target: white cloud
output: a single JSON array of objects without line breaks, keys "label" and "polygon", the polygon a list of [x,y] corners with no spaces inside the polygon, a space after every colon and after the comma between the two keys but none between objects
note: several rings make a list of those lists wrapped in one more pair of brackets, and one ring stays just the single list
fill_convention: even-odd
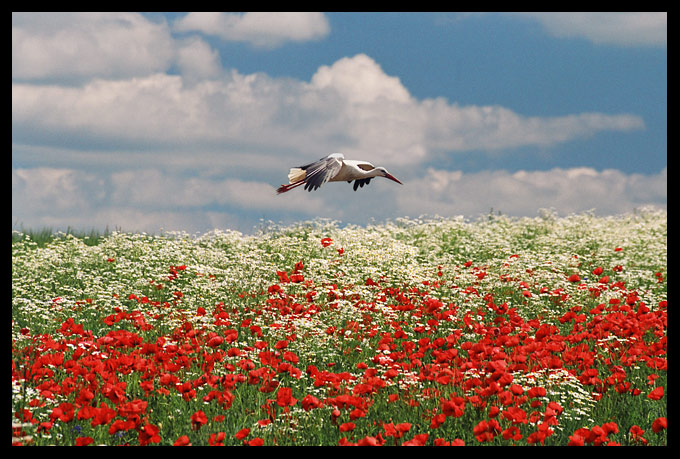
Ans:
[{"label": "white cloud", "polygon": [[299,42],[304,41],[316,40],[326,37],[330,31],[329,23],[323,13],[309,12],[250,12],[246,13],[192,12],[175,22],[174,27],[176,31],[196,31],[215,36],[227,41],[246,41],[256,46],[272,48],[279,46],[289,41]]},{"label": "white cloud", "polygon": [[[257,218],[285,214],[289,220],[321,216],[359,223],[407,214],[475,215],[493,208],[511,214],[534,214],[539,207],[554,207],[565,213],[596,208],[605,212],[622,212],[647,203],[666,205],[666,170],[651,176],[581,168],[515,172],[489,171],[469,174],[458,171],[429,170],[423,178],[410,179],[418,165],[436,155],[475,150],[499,150],[533,146],[546,147],[608,131],[625,132],[646,127],[641,117],[632,114],[580,113],[555,117],[527,117],[501,106],[463,106],[443,98],[416,99],[396,76],[389,75],[370,57],[361,53],[318,68],[309,81],[223,70],[218,53],[199,35],[172,37],[168,24],[129,13],[12,14],[12,153],[24,167],[12,169],[12,221],[30,226],[118,228],[157,232],[160,228],[199,231],[228,226],[249,230]],[[196,32],[273,48],[289,41],[319,40],[331,30],[323,13],[190,14],[173,24],[173,31]],[[274,188],[285,180],[288,169],[336,151],[387,166],[407,184],[403,187],[378,179],[356,195],[348,184],[332,184],[318,192],[276,196]],[[590,16],[581,22],[580,35],[598,28],[598,23]],[[562,34],[575,33],[564,24],[579,22],[565,17],[554,28]],[[623,28],[642,22],[637,15]]]},{"label": "white cloud", "polygon": [[441,150],[496,150],[521,146],[547,146],[571,140],[590,136],[598,132],[608,130],[627,131],[645,128],[644,121],[638,116],[629,114],[611,115],[600,113],[585,113],[555,117],[524,117],[506,108],[498,106],[457,106],[441,98],[424,100],[421,105],[426,122],[423,127],[430,148]]},{"label": "white cloud", "polygon": [[598,215],[624,213],[649,205],[665,208],[667,200],[667,169],[653,175],[627,174],[611,169],[599,171],[589,168],[554,169],[542,171],[484,171],[473,173],[429,169],[422,178],[405,180],[403,187],[381,179],[356,192],[347,184],[330,184],[316,192],[310,193],[300,190],[277,196],[272,184],[252,180],[228,179],[200,176],[188,177],[155,169],[139,169],[97,174],[68,169],[35,168],[12,170],[12,219],[14,225],[35,228],[46,226],[54,228],[121,228],[127,231],[185,230],[191,232],[204,232],[216,228],[232,227],[249,233],[261,218],[278,220],[285,217],[284,223],[321,217],[359,224],[402,216],[438,215],[445,216],[464,215],[471,218],[488,213],[491,208],[509,215],[534,216],[540,208],[553,208],[563,215],[594,210]]},{"label": "white cloud", "polygon": [[159,74],[122,80],[97,79],[81,87],[12,83],[12,117],[14,142],[35,143],[36,133],[60,142],[95,142],[99,144],[141,144],[151,147],[191,148],[193,155],[206,148],[236,151],[255,148],[268,153],[287,151],[297,152],[287,159],[296,162],[320,157],[334,151],[365,158],[377,163],[415,164],[431,153],[477,150],[496,150],[521,146],[548,146],[608,130],[627,131],[643,128],[645,123],[638,116],[627,114],[586,113],[548,118],[526,117],[500,106],[460,106],[443,98],[418,100],[412,97],[399,79],[388,75],[368,56],[360,54],[320,68],[309,83],[297,80],[271,78],[262,73],[243,75],[235,71],[216,79],[185,85],[182,76]]},{"label": "white cloud", "polygon": [[221,225],[236,224],[249,231],[263,213],[289,212],[303,218],[309,218],[323,211],[324,204],[320,195],[305,195],[292,199],[284,199],[276,194],[274,185],[250,180],[187,177],[154,169],[139,169],[110,173],[84,173],[76,169],[56,168],[12,169],[12,224],[32,228],[51,227],[55,229],[78,228],[121,228],[128,231],[142,231],[157,232],[161,230],[207,231]]},{"label": "white cloud", "polygon": [[39,167],[37,168],[12,170],[12,203],[13,211],[24,212],[33,212],[39,214],[59,213],[76,214],[80,211],[92,205],[103,198],[101,187],[103,183],[96,175],[65,168],[53,168]]},{"label": "white cloud", "polygon": [[407,103],[411,102],[409,93],[397,77],[392,77],[385,74],[377,63],[365,54],[359,54],[353,57],[342,58],[330,66],[321,66],[313,76],[311,80],[311,85],[319,90],[324,90],[331,88],[336,91],[347,101],[351,103],[373,103],[381,99],[401,103]]},{"label": "white cloud", "polygon": [[308,199],[285,200],[278,197],[272,184],[250,180],[232,179],[217,179],[209,177],[185,177],[176,174],[163,172],[157,169],[146,169],[144,170],[128,170],[111,174],[110,199],[113,205],[158,209],[189,209],[219,205],[224,208],[247,210],[268,210],[297,211],[301,214],[312,215],[322,209],[320,196],[309,196]]},{"label": "white cloud", "polygon": [[12,13],[12,77],[23,79],[51,79],[101,77],[126,78],[168,70],[174,56],[174,46],[169,27],[164,23],[154,23],[135,13]]},{"label": "white cloud", "polygon": [[550,33],[558,37],[583,37],[597,44],[611,44],[625,46],[667,46],[667,12],[543,12],[541,13],[522,13],[537,19],[546,29]]},{"label": "white cloud", "polygon": [[212,48],[204,41],[197,37],[191,37],[180,42],[177,48],[177,64],[183,77],[186,79],[196,82],[201,80],[214,78],[221,74],[222,68],[218,52]]},{"label": "white cloud", "polygon": [[614,169],[599,171],[588,167],[565,169],[558,168],[542,171],[519,171],[512,173],[502,170],[467,173],[429,169],[423,178],[409,181],[407,190],[398,190],[397,200],[399,209],[404,213],[413,216],[427,214],[472,216],[487,213],[492,209],[511,215],[534,215],[539,208],[554,208],[562,215],[587,211],[593,209],[599,214],[613,214],[629,212],[634,209],[649,205],[665,208],[667,199],[667,172],[666,167],[657,175],[626,174]]}]

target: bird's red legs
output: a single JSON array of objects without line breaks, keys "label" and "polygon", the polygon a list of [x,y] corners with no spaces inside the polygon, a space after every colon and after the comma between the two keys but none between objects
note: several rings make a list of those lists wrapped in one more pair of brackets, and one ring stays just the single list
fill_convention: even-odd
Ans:
[{"label": "bird's red legs", "polygon": [[306,180],[301,180],[297,182],[295,182],[290,184],[282,185],[277,189],[277,194],[280,194],[288,191],[296,187],[305,183],[306,183]]}]

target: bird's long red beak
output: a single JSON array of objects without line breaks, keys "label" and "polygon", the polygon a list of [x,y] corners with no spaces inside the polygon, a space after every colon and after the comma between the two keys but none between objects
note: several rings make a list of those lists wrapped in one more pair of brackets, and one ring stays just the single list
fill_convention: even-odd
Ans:
[{"label": "bird's long red beak", "polygon": [[391,174],[388,173],[384,176],[387,178],[391,180],[396,181],[394,182],[404,185],[398,179],[391,175]]}]

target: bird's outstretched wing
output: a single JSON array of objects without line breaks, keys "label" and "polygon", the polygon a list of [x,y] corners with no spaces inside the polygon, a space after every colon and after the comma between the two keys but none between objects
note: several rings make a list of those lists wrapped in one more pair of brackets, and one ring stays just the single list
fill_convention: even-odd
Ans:
[{"label": "bird's outstretched wing", "polygon": [[305,184],[304,188],[309,191],[315,190],[335,176],[339,172],[342,167],[342,162],[344,155],[335,153],[330,155],[312,163],[298,167],[305,171]]}]

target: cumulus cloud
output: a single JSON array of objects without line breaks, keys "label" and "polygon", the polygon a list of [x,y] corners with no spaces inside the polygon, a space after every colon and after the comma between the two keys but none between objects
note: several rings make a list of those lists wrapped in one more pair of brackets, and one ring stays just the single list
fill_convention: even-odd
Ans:
[{"label": "cumulus cloud", "polygon": [[268,211],[269,210],[293,210],[305,214],[312,215],[323,208],[320,196],[310,196],[306,199],[289,200],[277,199],[274,186],[268,183],[251,180],[233,179],[235,178],[222,179],[207,177],[186,177],[177,174],[164,172],[157,169],[147,169],[143,170],[129,170],[113,173],[110,177],[109,197],[112,204],[118,206],[128,205],[136,208],[159,209],[183,209],[202,208],[214,206],[231,209]]},{"label": "cumulus cloud", "polygon": [[174,57],[174,44],[167,23],[154,23],[135,13],[54,13],[12,13],[12,77],[20,79],[46,79],[51,80],[95,77],[126,78],[168,70]]},{"label": "cumulus cloud", "polygon": [[228,41],[245,41],[259,47],[273,48],[290,41],[297,42],[316,40],[326,37],[330,31],[329,23],[323,13],[309,12],[258,12],[236,13],[210,12],[192,12],[175,22],[174,29],[181,32],[192,31],[215,36]]},{"label": "cumulus cloud", "polygon": [[139,168],[113,172],[84,172],[80,169],[39,167],[35,168],[18,168],[12,170],[12,219],[14,225],[32,228],[51,227],[56,229],[77,228],[121,228],[127,231],[140,231],[157,232],[161,230],[205,231],[230,224],[238,224],[244,230],[251,230],[256,221],[264,215],[276,215],[288,213],[299,219],[307,219],[323,213],[326,206],[321,195],[305,193],[292,199],[284,199],[276,195],[275,186],[262,181],[202,176],[187,177],[181,173],[163,171],[151,168]]},{"label": "cumulus cloud", "polygon": [[534,215],[539,208],[555,208],[563,215],[593,210],[600,214],[613,214],[629,212],[636,208],[647,206],[665,207],[667,200],[667,168],[655,175],[629,174],[614,169],[598,170],[583,167],[566,169],[558,168],[541,171],[530,171],[522,170],[512,173],[501,170],[470,173],[429,169],[423,178],[410,181],[408,192],[400,190],[397,198],[399,210],[413,216],[424,214],[437,215],[479,215],[494,209],[510,215]]},{"label": "cumulus cloud", "polygon": [[597,44],[609,44],[625,46],[667,46],[667,12],[544,12],[542,13],[522,13],[534,18],[540,22],[548,32],[557,37],[583,37]]},{"label": "cumulus cloud", "polygon": [[[595,208],[618,213],[647,203],[666,204],[666,170],[652,176],[580,168],[517,172],[491,171],[468,173],[431,169],[422,177],[415,178],[417,167],[435,156],[477,150],[494,151],[522,147],[546,147],[608,131],[624,132],[646,128],[641,117],[626,113],[577,113],[555,117],[530,117],[501,106],[461,105],[445,98],[414,98],[398,77],[386,73],[374,59],[361,53],[319,67],[309,81],[271,77],[263,73],[247,74],[222,68],[219,54],[203,39],[208,35],[270,47],[288,42],[321,39],[330,32],[325,16],[318,13],[269,16],[265,13],[187,15],[171,26],[134,13],[13,14],[12,115],[13,156],[22,158],[12,172],[12,222],[32,227],[119,227],[132,231],[186,230],[203,232],[219,226],[250,230],[259,217],[296,221],[319,216],[357,223],[403,215],[485,213],[492,207],[511,214],[534,214],[539,207],[554,207],[567,212]],[[387,167],[407,184],[403,187],[378,179],[356,194],[348,184],[329,185],[335,189],[276,196],[274,189],[285,180],[288,169],[337,151]],[[176,38],[170,32],[189,32]]]},{"label": "cumulus cloud", "polygon": [[53,141],[69,141],[125,144],[140,142],[148,146],[191,146],[194,150],[217,145],[235,145],[255,147],[271,151],[297,151],[299,160],[340,150],[348,156],[361,155],[379,163],[413,164],[423,160],[429,153],[499,149],[522,146],[547,146],[609,130],[623,131],[644,128],[641,117],[628,114],[585,113],[551,118],[527,117],[500,106],[460,106],[443,98],[416,100],[398,79],[386,74],[374,60],[362,53],[319,68],[309,82],[272,78],[262,73],[243,75],[234,70],[221,78],[202,81],[188,87],[179,75],[156,74],[122,80],[97,79],[80,87],[18,83],[12,84],[12,117],[14,141],[32,143],[37,132]]},{"label": "cumulus cloud", "polygon": [[12,203],[13,211],[24,213],[28,211],[38,214],[63,213],[71,215],[96,203],[104,197],[101,191],[102,180],[95,175],[71,169],[37,167],[39,168],[12,170]]},{"label": "cumulus cloud", "polygon": [[200,81],[204,79],[211,79],[216,77],[221,74],[222,70],[219,53],[204,41],[194,36],[187,39],[179,41],[177,48],[177,65],[184,79],[187,80]]},{"label": "cumulus cloud", "polygon": [[398,78],[386,75],[375,61],[363,53],[352,57],[342,58],[330,66],[321,66],[313,76],[310,84],[315,88],[322,91],[331,88],[343,97],[348,103],[373,103],[379,100],[392,101],[400,103],[409,103],[411,99],[409,93]]},{"label": "cumulus cloud", "polygon": [[372,220],[379,221],[405,215],[415,217],[422,215],[463,215],[474,218],[496,209],[508,215],[536,215],[539,208],[554,208],[562,215],[593,210],[598,214],[618,214],[646,206],[667,207],[667,169],[653,175],[627,174],[615,169],[597,170],[590,168],[553,169],[541,171],[485,171],[470,173],[429,169],[423,177],[406,181],[404,188],[380,179],[355,193],[347,184],[329,184],[333,191],[324,188],[314,194],[299,190],[295,195],[277,196],[271,184],[254,180],[228,179],[200,176],[189,177],[156,169],[128,170],[111,173],[84,173],[75,169],[34,168],[14,170],[12,174],[12,217],[14,225],[35,228],[46,226],[54,228],[121,228],[127,231],[185,230],[191,232],[204,232],[216,228],[232,227],[249,233],[261,217],[286,223],[320,217],[361,224]]},{"label": "cumulus cloud", "polygon": [[494,150],[524,146],[548,146],[574,139],[587,137],[601,131],[613,130],[618,131],[628,131],[644,128],[644,121],[638,116],[629,114],[611,115],[600,113],[585,113],[555,117],[525,117],[501,106],[460,106],[450,103],[444,99],[425,99],[422,103],[422,108],[427,116],[423,129],[427,134],[429,146],[441,150]]}]

